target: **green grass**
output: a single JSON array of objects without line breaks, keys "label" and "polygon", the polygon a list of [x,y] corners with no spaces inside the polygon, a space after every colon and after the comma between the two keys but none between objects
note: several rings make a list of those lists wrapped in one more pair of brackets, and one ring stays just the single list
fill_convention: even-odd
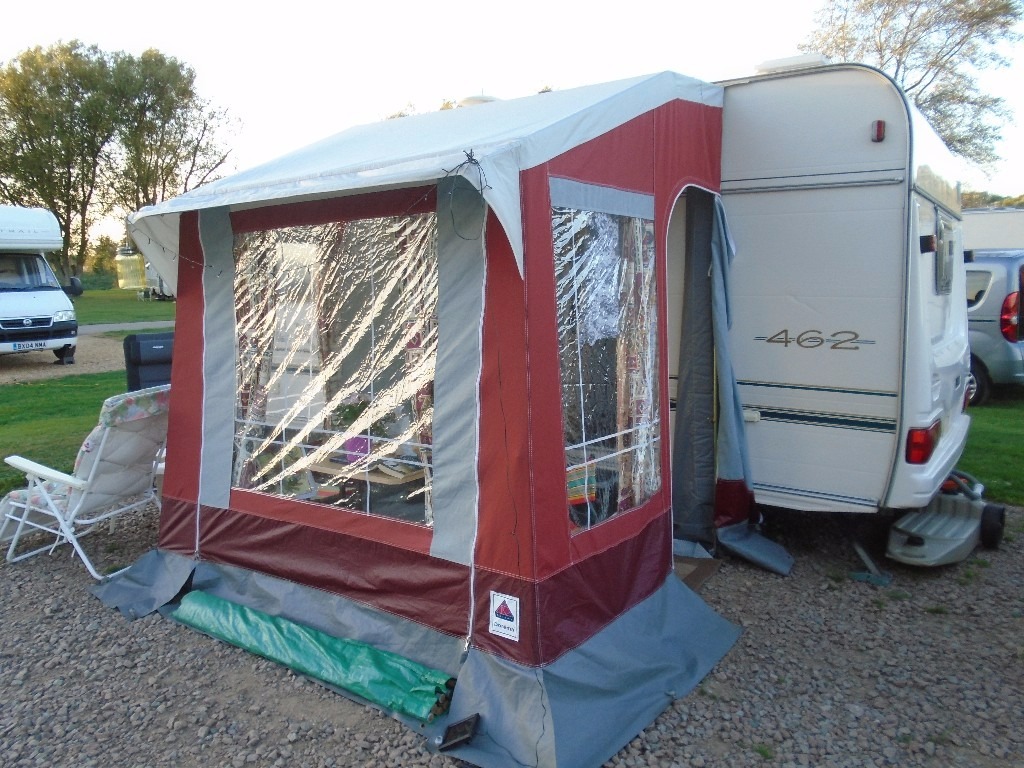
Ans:
[{"label": "green grass", "polygon": [[958,468],[972,475],[986,486],[986,498],[994,501],[1024,507],[1024,475],[1020,472],[1024,464],[1024,395],[1019,388],[1010,388],[1004,391],[997,391],[986,405],[970,409],[971,423],[967,446]]},{"label": "green grass", "polygon": [[108,290],[87,290],[80,296],[73,299],[78,321],[82,325],[104,323],[117,323],[174,320],[176,303],[172,301],[139,301],[135,291],[116,289]]},{"label": "green grass", "polygon": [[[100,374],[75,375],[49,381],[19,383],[0,386],[0,437],[0,457],[16,454],[68,473],[73,469],[74,460],[81,443],[96,424],[102,402],[108,397],[125,391],[125,375],[123,370]],[[5,464],[0,464],[0,496],[15,488],[24,487],[24,475]]]},{"label": "green grass", "polygon": [[124,329],[107,331],[97,335],[98,337],[118,340],[122,340],[129,335],[161,332],[165,332],[169,330],[174,330],[166,327],[155,326],[153,327],[133,328],[129,330]]},{"label": "green grass", "polygon": [[754,745],[753,750],[761,757],[766,760],[772,760],[775,756],[774,750],[769,745],[763,744]]}]

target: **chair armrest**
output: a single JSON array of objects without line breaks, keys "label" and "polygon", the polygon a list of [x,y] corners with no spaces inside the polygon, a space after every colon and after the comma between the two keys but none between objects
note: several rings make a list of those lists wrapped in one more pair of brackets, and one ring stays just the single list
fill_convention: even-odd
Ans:
[{"label": "chair armrest", "polygon": [[59,482],[80,490],[86,488],[88,482],[16,455],[5,457],[5,462],[9,465],[28,475]]}]

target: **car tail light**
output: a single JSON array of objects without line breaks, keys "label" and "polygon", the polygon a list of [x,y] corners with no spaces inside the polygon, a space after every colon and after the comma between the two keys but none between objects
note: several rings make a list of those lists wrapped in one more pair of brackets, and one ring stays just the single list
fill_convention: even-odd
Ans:
[{"label": "car tail light", "polygon": [[938,442],[941,432],[941,421],[937,420],[927,428],[918,428],[910,429],[907,434],[906,451],[906,463],[918,465],[926,464],[931,457]]},{"label": "car tail light", "polygon": [[1000,316],[1000,329],[1002,334],[1007,341],[1016,342],[1021,340],[1020,317],[1020,292],[1014,292],[1006,296],[1003,303]]}]

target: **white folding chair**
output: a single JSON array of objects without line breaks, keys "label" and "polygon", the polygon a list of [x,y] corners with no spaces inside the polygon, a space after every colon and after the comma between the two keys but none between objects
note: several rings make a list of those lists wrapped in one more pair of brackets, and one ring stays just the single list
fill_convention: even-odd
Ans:
[{"label": "white folding chair", "polygon": [[[102,579],[78,540],[101,523],[124,513],[144,506],[157,499],[154,483],[156,464],[166,442],[169,384],[114,396],[104,401],[97,426],[91,431],[78,452],[73,473],[69,475],[18,456],[9,456],[4,461],[26,474],[28,486],[11,492],[0,501],[0,542],[9,541],[7,561],[15,562],[45,551],[52,552],[59,544],[70,543],[94,578]],[[50,536],[45,545],[26,552],[17,552],[21,536],[40,532]]]}]

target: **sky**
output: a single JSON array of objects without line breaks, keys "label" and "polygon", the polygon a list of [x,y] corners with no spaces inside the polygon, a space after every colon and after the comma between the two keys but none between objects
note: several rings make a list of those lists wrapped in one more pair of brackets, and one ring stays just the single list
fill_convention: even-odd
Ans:
[{"label": "sky", "polygon": [[[631,0],[619,8],[574,0],[505,2],[374,0],[356,3],[292,0],[277,4],[224,0],[179,0],[162,6],[137,2],[42,0],[12,5],[0,27],[0,62],[9,61],[28,48],[77,39],[105,50],[137,54],[152,47],[193,67],[200,95],[216,106],[228,109],[238,128],[225,142],[232,150],[233,171],[255,166],[354,125],[377,121],[403,109],[431,112],[444,102],[482,94],[502,99],[529,95],[546,87],[561,89],[669,70],[711,81],[753,74],[758,63],[795,55],[815,26],[814,16],[822,0],[788,0],[784,5],[755,0],[704,3]],[[985,74],[981,84],[990,94],[1004,97],[1016,114],[997,149],[1004,159],[990,178],[975,170],[965,174],[965,188],[1013,196],[1024,193],[1024,51],[1021,47],[1011,69]]]}]

